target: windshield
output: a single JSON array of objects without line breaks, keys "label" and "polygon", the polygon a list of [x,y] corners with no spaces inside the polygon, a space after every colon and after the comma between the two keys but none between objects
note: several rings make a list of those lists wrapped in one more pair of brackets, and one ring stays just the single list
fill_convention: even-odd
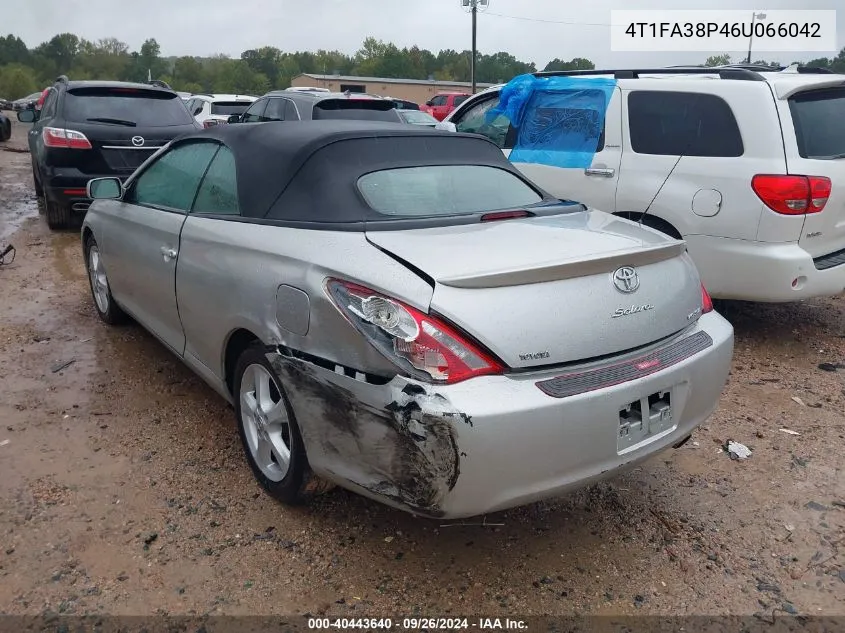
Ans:
[{"label": "windshield", "polygon": [[541,195],[517,176],[507,171],[495,167],[472,165],[445,165],[392,169],[373,172],[358,178],[358,188],[369,206],[378,212],[386,215],[407,217],[440,216],[480,213],[506,209],[521,208],[543,202]]},{"label": "windshield", "polygon": [[800,93],[788,100],[795,130],[800,157],[816,159],[828,159],[845,158],[845,88],[834,88]]},{"label": "windshield", "polygon": [[192,124],[193,120],[181,99],[173,93],[132,88],[78,88],[67,92],[64,104],[64,115],[67,120],[76,122],[97,121],[104,122],[113,121],[140,127],[166,127]]},{"label": "windshield", "polygon": [[401,114],[408,123],[424,125],[435,125],[439,122],[434,117],[427,113],[413,110],[402,110]]},{"label": "windshield", "polygon": [[247,110],[252,103],[253,102],[240,101],[236,102],[213,102],[211,105],[211,115],[226,115],[241,114]]},{"label": "windshield", "polygon": [[385,100],[365,99],[326,99],[315,104],[312,117],[314,120],[331,119],[347,119],[377,121],[402,122],[395,108],[393,102]]}]

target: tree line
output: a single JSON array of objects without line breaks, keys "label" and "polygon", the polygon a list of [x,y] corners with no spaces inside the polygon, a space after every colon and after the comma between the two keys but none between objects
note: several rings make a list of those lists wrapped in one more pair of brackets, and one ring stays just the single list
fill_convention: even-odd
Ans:
[{"label": "tree line", "polygon": [[[138,51],[131,51],[127,44],[115,38],[106,38],[93,42],[71,33],[62,33],[31,49],[16,35],[0,36],[0,97],[14,99],[38,91],[63,73],[73,79],[108,79],[126,81],[145,81],[150,76],[164,81],[179,91],[261,94],[269,90],[288,87],[292,78],[302,73],[331,74],[453,81],[470,81],[471,52],[447,49],[436,53],[416,46],[399,49],[396,45],[368,37],[354,55],[329,50],[286,52],[271,46],[245,50],[237,60],[224,55],[163,57],[156,39],[147,39]],[[492,54],[478,54],[476,66],[477,80],[482,83],[504,82],[516,75],[538,71],[534,63],[523,62],[505,51]],[[568,61],[553,59],[545,70],[593,68],[592,62],[581,57]]]},{"label": "tree line", "polygon": [[[93,42],[71,33],[61,33],[31,50],[21,38],[11,34],[0,38],[0,97],[14,99],[39,91],[63,73],[73,79],[145,81],[149,76],[166,82],[177,90],[195,93],[200,92],[262,94],[268,90],[288,87],[293,77],[303,73],[418,79],[434,79],[440,81],[470,81],[471,51],[446,49],[436,53],[416,46],[401,48],[369,36],[354,54],[326,50],[286,52],[270,45],[244,51],[237,59],[226,55],[163,57],[156,39],[147,39],[137,51],[132,51],[127,44],[115,38],[106,38]],[[538,71],[534,63],[521,61],[506,51],[492,54],[478,54],[476,65],[476,78],[479,83],[503,83],[517,75]],[[556,57],[541,70],[566,70],[591,69],[595,66],[589,59],[577,57],[567,61]],[[807,64],[845,72],[845,48],[835,59],[815,59]],[[730,62],[730,55],[708,57],[707,66]]]}]

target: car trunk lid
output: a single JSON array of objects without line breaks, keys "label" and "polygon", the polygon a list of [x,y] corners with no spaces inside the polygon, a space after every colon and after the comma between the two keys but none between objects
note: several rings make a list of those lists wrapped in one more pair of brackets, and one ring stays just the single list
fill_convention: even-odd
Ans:
[{"label": "car trunk lid", "polygon": [[601,212],[589,211],[488,223],[399,231],[369,231],[366,236],[372,244],[434,280],[434,291],[430,307],[483,344],[513,369],[582,361],[637,349],[681,331],[696,319],[701,305],[701,289],[694,266],[686,255],[684,243]]}]

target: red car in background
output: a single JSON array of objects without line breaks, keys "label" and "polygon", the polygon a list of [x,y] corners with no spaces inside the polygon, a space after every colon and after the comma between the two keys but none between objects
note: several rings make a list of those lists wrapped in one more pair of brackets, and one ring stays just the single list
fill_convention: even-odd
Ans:
[{"label": "red car in background", "polygon": [[430,114],[439,121],[441,121],[472,95],[468,93],[448,93],[444,92],[438,94],[425,104],[420,106],[420,110]]}]

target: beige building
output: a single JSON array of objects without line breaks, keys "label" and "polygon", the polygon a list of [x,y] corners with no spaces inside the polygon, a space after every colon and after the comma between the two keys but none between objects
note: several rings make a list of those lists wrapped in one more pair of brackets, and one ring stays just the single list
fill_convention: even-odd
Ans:
[{"label": "beige building", "polygon": [[[308,87],[325,88],[332,91],[339,92],[351,91],[391,97],[415,102],[419,104],[424,104],[437,94],[443,92],[452,92],[471,93],[471,84],[467,82],[453,82],[430,80],[421,80],[313,74],[300,74],[292,79],[290,87]],[[487,88],[494,84],[477,83],[477,91]]]}]

